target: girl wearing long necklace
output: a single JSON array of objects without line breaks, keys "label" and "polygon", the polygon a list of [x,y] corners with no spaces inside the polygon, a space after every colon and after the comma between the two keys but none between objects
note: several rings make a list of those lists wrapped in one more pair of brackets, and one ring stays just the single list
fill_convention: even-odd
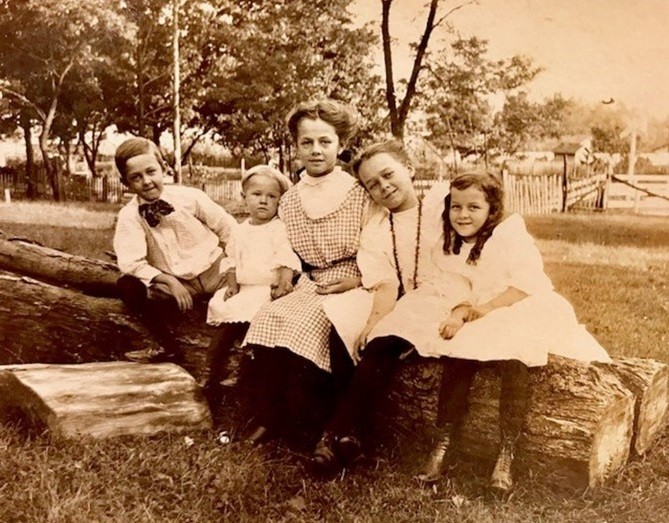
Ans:
[{"label": "girl wearing long necklace", "polygon": [[369,219],[362,233],[357,259],[362,275],[363,287],[375,290],[372,312],[359,340],[362,351],[353,355],[358,364],[351,382],[340,398],[335,411],[312,456],[312,464],[318,472],[330,473],[339,470],[361,453],[361,441],[374,408],[383,396],[398,362],[415,348],[421,353],[426,343],[424,330],[433,326],[434,337],[439,339],[439,327],[448,330],[448,322],[452,316],[457,325],[458,305],[466,302],[470,294],[470,286],[465,274],[466,265],[452,267],[447,264],[454,258],[444,256],[441,247],[441,216],[446,188],[442,186],[430,191],[421,203],[413,186],[413,174],[409,159],[401,144],[391,141],[372,145],[363,151],[353,164],[354,171],[374,202],[381,206]]}]

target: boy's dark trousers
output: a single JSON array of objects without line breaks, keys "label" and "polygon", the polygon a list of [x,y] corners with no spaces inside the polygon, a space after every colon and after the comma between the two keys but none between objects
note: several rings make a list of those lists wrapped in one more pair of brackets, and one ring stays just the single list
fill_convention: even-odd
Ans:
[{"label": "boy's dark trousers", "polygon": [[[440,389],[437,422],[437,426],[441,427],[448,425],[457,431],[461,426],[469,407],[470,388],[476,373],[485,363],[479,361],[445,357],[441,357],[442,377]],[[529,395],[528,380],[528,366],[517,360],[500,360],[494,362],[501,377],[501,387],[499,413],[499,421],[501,433],[503,439],[515,441],[521,433],[528,404]]]},{"label": "boy's dark trousers", "polygon": [[133,314],[139,318],[142,323],[163,348],[166,352],[165,359],[178,360],[183,359],[183,352],[171,327],[180,320],[180,313],[176,301],[172,296],[157,292],[149,294],[148,289],[142,281],[132,275],[123,275],[117,281],[117,288],[123,302]]}]

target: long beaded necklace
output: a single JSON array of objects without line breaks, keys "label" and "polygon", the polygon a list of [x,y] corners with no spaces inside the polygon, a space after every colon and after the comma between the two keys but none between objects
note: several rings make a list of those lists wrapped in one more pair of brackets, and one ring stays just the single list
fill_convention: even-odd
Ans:
[{"label": "long beaded necklace", "polygon": [[[391,212],[389,217],[392,242],[393,254],[397,273],[399,281],[399,286],[398,293],[399,297],[403,296],[406,292],[404,287],[403,280],[402,271],[399,263],[397,251],[397,242],[394,224],[393,213]],[[422,211],[422,200],[419,199],[418,204],[418,213],[416,235],[416,242],[414,252],[414,270],[412,284],[412,290],[416,288],[416,285],[418,273],[418,263],[420,246]]]}]

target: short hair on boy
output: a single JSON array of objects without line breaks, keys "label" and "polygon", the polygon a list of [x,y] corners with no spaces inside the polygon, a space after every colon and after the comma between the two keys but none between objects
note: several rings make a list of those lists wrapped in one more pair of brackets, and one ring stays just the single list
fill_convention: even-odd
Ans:
[{"label": "short hair on boy", "polygon": [[300,121],[305,118],[314,119],[321,119],[334,127],[336,133],[341,143],[346,143],[355,133],[357,129],[357,116],[347,105],[331,99],[323,99],[303,102],[298,104],[292,109],[287,118],[287,127],[294,141],[297,141],[298,126]]},{"label": "short hair on boy", "polygon": [[122,181],[126,181],[126,171],[128,159],[144,154],[153,154],[164,169],[166,165],[164,158],[160,150],[156,144],[150,140],[140,137],[133,137],[126,140],[119,145],[116,150],[114,159],[116,167],[120,174]]},{"label": "short hair on boy", "polygon": [[242,175],[241,182],[242,191],[245,191],[248,184],[252,177],[259,175],[267,176],[275,180],[279,184],[281,196],[287,191],[292,184],[289,179],[278,170],[268,165],[263,164],[252,167]]},{"label": "short hair on boy", "polygon": [[412,162],[410,157],[401,141],[393,139],[375,143],[364,148],[356,157],[352,163],[352,169],[357,178],[361,164],[365,161],[379,154],[386,153],[408,168],[412,168]]}]

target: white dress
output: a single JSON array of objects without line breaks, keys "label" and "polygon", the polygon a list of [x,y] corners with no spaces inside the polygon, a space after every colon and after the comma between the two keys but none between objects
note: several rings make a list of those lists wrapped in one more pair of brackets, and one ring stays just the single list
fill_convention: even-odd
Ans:
[{"label": "white dress", "polygon": [[[474,304],[482,304],[501,293],[510,286],[527,293],[527,297],[510,306],[496,309],[481,318],[465,324],[452,339],[434,345],[429,356],[446,356],[483,361],[517,359],[529,366],[546,365],[548,353],[588,362],[592,361],[609,362],[610,358],[601,346],[577,319],[573,308],[569,302],[554,291],[550,280],[544,271],[541,256],[520,215],[513,214],[500,223],[484,246],[480,258],[469,274],[472,286]],[[466,258],[472,244],[464,244],[459,257]]]},{"label": "white dress", "polygon": [[300,260],[293,251],[287,235],[285,224],[277,217],[269,222],[259,225],[252,225],[249,220],[244,221],[234,230],[226,247],[226,253],[233,263],[240,288],[240,292],[225,301],[224,297],[227,287],[216,292],[208,304],[207,323],[213,325],[228,322],[250,322],[262,305],[270,301],[271,285],[277,281],[277,268],[287,267],[299,272],[301,268]]},{"label": "white dress", "polygon": [[[418,287],[413,291],[414,284],[415,252],[418,215],[418,207],[393,214],[397,255],[404,287],[407,292],[397,303],[394,309],[377,323],[367,338],[368,342],[375,338],[393,335],[408,340],[421,355],[431,355],[444,341],[439,335],[439,325],[449,314],[452,308],[460,303],[471,300],[471,287],[466,274],[472,270],[460,256],[446,256],[443,252],[443,236],[441,216],[444,208],[444,197],[448,192],[448,185],[441,184],[432,188],[425,197],[422,204],[421,233],[417,277]],[[383,281],[398,283],[398,279],[392,244],[392,236],[390,228],[389,212],[377,214],[364,228],[358,260],[363,276],[363,285],[369,288]]]}]

